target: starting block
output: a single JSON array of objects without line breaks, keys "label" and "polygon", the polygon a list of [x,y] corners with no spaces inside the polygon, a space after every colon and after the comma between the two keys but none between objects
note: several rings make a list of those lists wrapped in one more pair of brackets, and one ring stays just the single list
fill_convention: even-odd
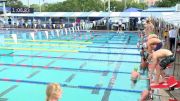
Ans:
[{"label": "starting block", "polygon": [[170,97],[169,101],[179,101],[177,99],[171,98]]},{"label": "starting block", "polygon": [[170,76],[167,80],[167,84],[163,83],[159,83],[158,85],[150,85],[151,89],[167,89],[172,88],[179,89],[180,87],[180,81],[177,81],[174,76]]},{"label": "starting block", "polygon": [[168,68],[172,68],[173,67],[172,64],[168,64],[167,67]]}]

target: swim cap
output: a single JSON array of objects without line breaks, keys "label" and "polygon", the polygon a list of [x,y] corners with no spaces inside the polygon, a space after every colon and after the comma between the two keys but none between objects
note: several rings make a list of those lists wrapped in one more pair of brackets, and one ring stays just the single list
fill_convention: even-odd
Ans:
[{"label": "swim cap", "polygon": [[[158,36],[156,34],[153,33],[153,34],[150,34],[148,37],[149,39],[151,38],[158,38]],[[151,37],[149,38],[149,37]]]},{"label": "swim cap", "polygon": [[134,71],[138,71],[138,68],[136,67],[135,66]]},{"label": "swim cap", "polygon": [[149,34],[156,34],[154,32],[150,32]]}]

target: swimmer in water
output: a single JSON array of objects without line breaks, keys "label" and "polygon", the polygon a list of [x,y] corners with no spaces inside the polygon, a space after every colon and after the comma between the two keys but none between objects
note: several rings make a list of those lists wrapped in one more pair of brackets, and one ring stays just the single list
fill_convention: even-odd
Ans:
[{"label": "swimmer in water", "polygon": [[131,73],[131,79],[132,83],[131,86],[134,87],[137,82],[137,81],[140,77],[140,73],[138,72],[138,68],[134,68],[134,69]]}]

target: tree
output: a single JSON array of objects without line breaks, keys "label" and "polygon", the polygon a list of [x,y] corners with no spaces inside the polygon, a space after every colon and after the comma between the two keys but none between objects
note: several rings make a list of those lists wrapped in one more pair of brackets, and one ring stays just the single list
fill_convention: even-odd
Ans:
[{"label": "tree", "polygon": [[34,8],[34,11],[38,12],[39,10],[40,12],[39,8],[40,10],[40,6],[37,4],[34,4],[30,5],[30,8]]},{"label": "tree", "polygon": [[[124,2],[115,0],[111,0],[110,3],[111,5],[110,10],[113,11],[117,11],[118,12],[123,11],[124,7]],[[108,10],[108,2],[107,0],[105,4],[106,10],[107,12]]]},{"label": "tree", "polygon": [[173,0],[173,3],[172,0],[163,0],[161,1],[156,2],[155,6],[156,5],[158,7],[170,7],[174,6],[178,3],[180,3],[180,0]]},{"label": "tree", "polygon": [[147,8],[147,4],[143,3],[139,3],[134,1],[135,0],[127,0],[126,3],[127,1],[126,5],[127,3],[127,8],[133,7],[136,8],[143,9]]},{"label": "tree", "polygon": [[103,4],[101,0],[67,0],[63,2],[53,3],[55,4],[47,4],[42,6],[47,6],[42,8],[44,8],[44,11],[48,11],[61,12],[59,11],[66,12],[83,12],[83,11],[87,12],[92,10],[96,11],[100,11],[103,10]]},{"label": "tree", "polygon": [[19,0],[7,0],[6,6],[7,5],[9,7],[25,7],[21,1]]},{"label": "tree", "polygon": [[103,11],[103,2],[100,0],[86,0],[86,2],[84,2],[82,8],[83,6],[84,11],[88,12],[89,11]]},{"label": "tree", "polygon": [[[139,8],[140,9],[144,9],[148,6],[144,3],[138,3],[133,1],[135,0],[126,0],[126,4],[125,1],[125,0],[121,1],[113,0],[111,2],[111,11],[115,11],[113,10],[118,11],[123,11],[125,8],[125,3],[127,8],[125,9],[132,7]],[[106,6],[108,7],[108,2],[106,2]]]},{"label": "tree", "polygon": [[[108,0],[67,0],[65,1],[51,4],[47,4],[47,3],[42,5],[42,11],[46,11],[50,12],[48,11],[55,12],[84,12],[95,11],[99,12],[100,11],[105,11],[103,10],[107,9],[108,5]],[[111,11],[122,11],[124,10],[124,6],[125,2],[124,1],[112,0],[111,1]],[[134,7],[143,9],[148,6],[147,5],[143,3],[137,4],[139,3],[133,2],[135,0],[126,0],[127,4],[127,7]]]},{"label": "tree", "polygon": [[131,7],[142,9],[148,8],[146,7],[148,6],[144,3],[139,3],[133,2],[127,6],[128,8]]}]

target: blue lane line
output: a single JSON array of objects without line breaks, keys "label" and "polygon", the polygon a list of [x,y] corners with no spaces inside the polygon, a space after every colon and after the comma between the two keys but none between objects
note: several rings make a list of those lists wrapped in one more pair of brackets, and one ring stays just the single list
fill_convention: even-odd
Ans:
[{"label": "blue lane line", "polygon": [[34,68],[48,69],[51,70],[49,69],[57,70],[61,71],[60,70],[75,71],[86,72],[98,73],[102,73],[106,72],[111,73],[115,73],[128,74],[132,74],[129,72],[123,72],[117,71],[103,70],[95,70],[87,69],[73,68],[60,67],[56,67],[42,66],[31,65],[21,64],[0,64],[1,65],[10,66],[14,66],[12,67],[17,66],[23,67]]},{"label": "blue lane line", "polygon": [[114,45],[115,44],[120,45],[125,44],[127,43],[122,42],[124,43],[115,43],[103,42],[99,41],[101,42],[92,42],[95,44],[100,44],[104,43],[109,44],[113,44]]},{"label": "blue lane line", "polygon": [[87,46],[85,47],[96,48],[104,48],[117,49],[136,49],[137,50],[139,48],[130,48],[118,47],[108,47],[96,46]]},{"label": "blue lane line", "polygon": [[[75,88],[86,89],[92,89],[90,90],[94,89],[105,90],[117,91],[126,92],[136,93],[140,93],[143,91],[139,90],[130,90],[126,89],[112,88],[100,87],[86,86],[79,85],[77,86],[65,84],[60,83],[62,84],[59,84],[63,87]],[[6,78],[0,78],[0,81],[14,82],[19,83],[24,83],[33,84],[46,85],[50,83],[50,82],[35,81],[23,80],[8,79]]]},{"label": "blue lane line", "polygon": [[140,56],[140,54],[130,53],[117,53],[105,52],[96,52],[84,51],[78,51],[81,53],[89,53],[102,54],[115,54],[128,55],[136,55]]},{"label": "blue lane line", "polygon": [[89,59],[75,58],[61,58],[64,59],[70,59],[81,60],[94,61],[99,61],[112,62],[119,62],[132,63],[139,63],[141,62],[135,61],[128,61],[114,60],[107,60],[93,59]]},{"label": "blue lane line", "polygon": [[4,54],[0,55],[1,56],[13,56],[26,57],[30,57],[43,58],[55,58],[68,59],[80,60],[89,61],[97,61],[110,62],[119,62],[132,63],[139,63],[141,62],[135,61],[128,61],[114,60],[104,60],[96,59],[92,59],[78,58],[71,58],[61,57],[47,56],[43,56],[29,55],[21,55],[7,54]]},{"label": "blue lane line", "polygon": [[[105,44],[103,43],[108,44],[113,44],[114,45],[115,44],[120,45],[125,44],[127,43],[115,43],[103,42],[99,41],[101,42],[95,42],[93,41],[94,44],[103,44],[101,43]],[[103,39],[103,41],[104,41],[104,40]]]}]

